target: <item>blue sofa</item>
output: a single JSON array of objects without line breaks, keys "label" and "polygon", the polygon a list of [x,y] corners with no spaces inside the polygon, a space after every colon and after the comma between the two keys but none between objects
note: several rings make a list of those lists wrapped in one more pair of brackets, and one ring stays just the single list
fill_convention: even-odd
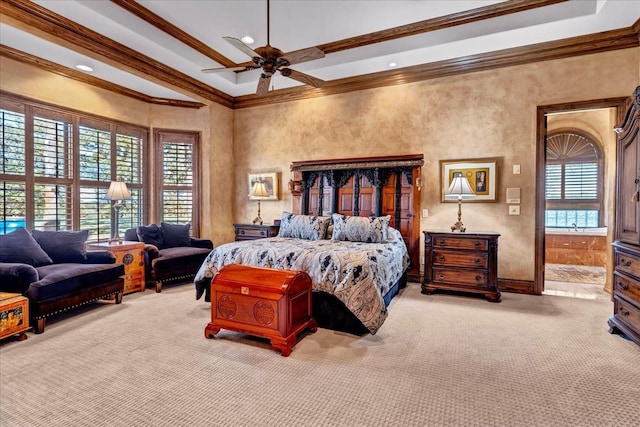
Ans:
[{"label": "blue sofa", "polygon": [[113,297],[115,304],[119,304],[122,300],[124,285],[124,265],[115,263],[115,257],[108,251],[85,251],[85,244],[88,232],[68,232],[42,231],[34,230],[32,235],[22,227],[7,235],[0,235],[0,292],[18,293],[29,298],[30,323],[36,334],[44,331],[46,318],[60,312],[101,299]]}]

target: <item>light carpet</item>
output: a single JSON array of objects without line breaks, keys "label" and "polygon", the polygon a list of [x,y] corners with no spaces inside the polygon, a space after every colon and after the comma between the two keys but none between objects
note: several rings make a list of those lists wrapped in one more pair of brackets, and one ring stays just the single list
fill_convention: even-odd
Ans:
[{"label": "light carpet", "polygon": [[359,337],[323,329],[303,336],[287,359],[271,348],[267,341],[223,330],[216,339],[204,339],[204,328],[210,319],[209,304],[195,300],[193,285],[166,287],[160,295],[150,291],[126,296],[119,306],[104,301],[50,321],[43,335],[30,334],[25,342],[10,341],[0,344],[0,422],[2,426],[411,426],[637,426],[640,415],[640,347],[622,337],[608,334],[607,320],[612,310],[612,302],[504,293],[499,305],[480,298],[441,294],[421,295],[418,284],[410,284],[390,305],[390,315],[377,334]]}]

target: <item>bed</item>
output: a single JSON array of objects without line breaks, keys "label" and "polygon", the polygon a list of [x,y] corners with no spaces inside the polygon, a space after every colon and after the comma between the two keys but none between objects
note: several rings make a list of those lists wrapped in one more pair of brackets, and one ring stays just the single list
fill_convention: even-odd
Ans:
[{"label": "bed", "polygon": [[209,301],[210,282],[217,271],[227,264],[241,264],[278,269],[306,271],[311,277],[313,290],[312,303],[313,314],[320,327],[361,335],[368,333],[375,334],[388,316],[387,307],[391,300],[406,283],[406,272],[411,262],[405,243],[399,231],[388,225],[390,216],[374,217],[357,217],[338,214],[327,216],[301,215],[286,212],[282,215],[279,236],[270,238],[226,243],[212,250],[203,263],[194,280],[198,298],[205,294],[205,300]]}]

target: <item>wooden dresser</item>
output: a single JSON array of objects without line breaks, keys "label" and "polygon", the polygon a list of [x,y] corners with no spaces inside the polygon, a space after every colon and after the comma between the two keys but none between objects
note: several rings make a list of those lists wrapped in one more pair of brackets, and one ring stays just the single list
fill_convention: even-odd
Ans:
[{"label": "wooden dresser", "polygon": [[491,302],[499,302],[501,295],[497,285],[497,251],[499,233],[469,233],[424,231],[425,241],[424,261],[425,271],[422,289],[422,294],[430,294],[438,290],[448,290],[482,294]]},{"label": "wooden dresser", "polygon": [[640,85],[635,91],[632,102],[621,127],[615,130],[618,134],[617,149],[617,160],[618,170],[616,176],[616,219],[615,240],[613,244],[614,254],[613,291],[613,315],[608,321],[610,333],[622,333],[638,344],[640,343],[640,182]]},{"label": "wooden dresser", "polygon": [[124,294],[145,290],[145,276],[144,253],[144,243],[132,241],[122,241],[122,244],[112,243],[94,243],[86,245],[88,249],[101,250],[109,250],[116,258],[116,262],[124,265],[125,272],[124,279]]},{"label": "wooden dresser", "polygon": [[235,241],[252,240],[264,238],[275,237],[279,234],[279,225],[267,225],[245,224],[234,224],[235,232]]}]

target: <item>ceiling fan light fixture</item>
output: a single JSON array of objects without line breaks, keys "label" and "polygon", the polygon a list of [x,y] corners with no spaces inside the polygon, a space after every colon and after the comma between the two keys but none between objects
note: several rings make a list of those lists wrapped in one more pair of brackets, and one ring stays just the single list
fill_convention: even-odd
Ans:
[{"label": "ceiling fan light fixture", "polygon": [[254,43],[256,41],[250,36],[246,35],[241,38],[241,41],[245,43],[245,44],[249,44],[249,45]]}]

